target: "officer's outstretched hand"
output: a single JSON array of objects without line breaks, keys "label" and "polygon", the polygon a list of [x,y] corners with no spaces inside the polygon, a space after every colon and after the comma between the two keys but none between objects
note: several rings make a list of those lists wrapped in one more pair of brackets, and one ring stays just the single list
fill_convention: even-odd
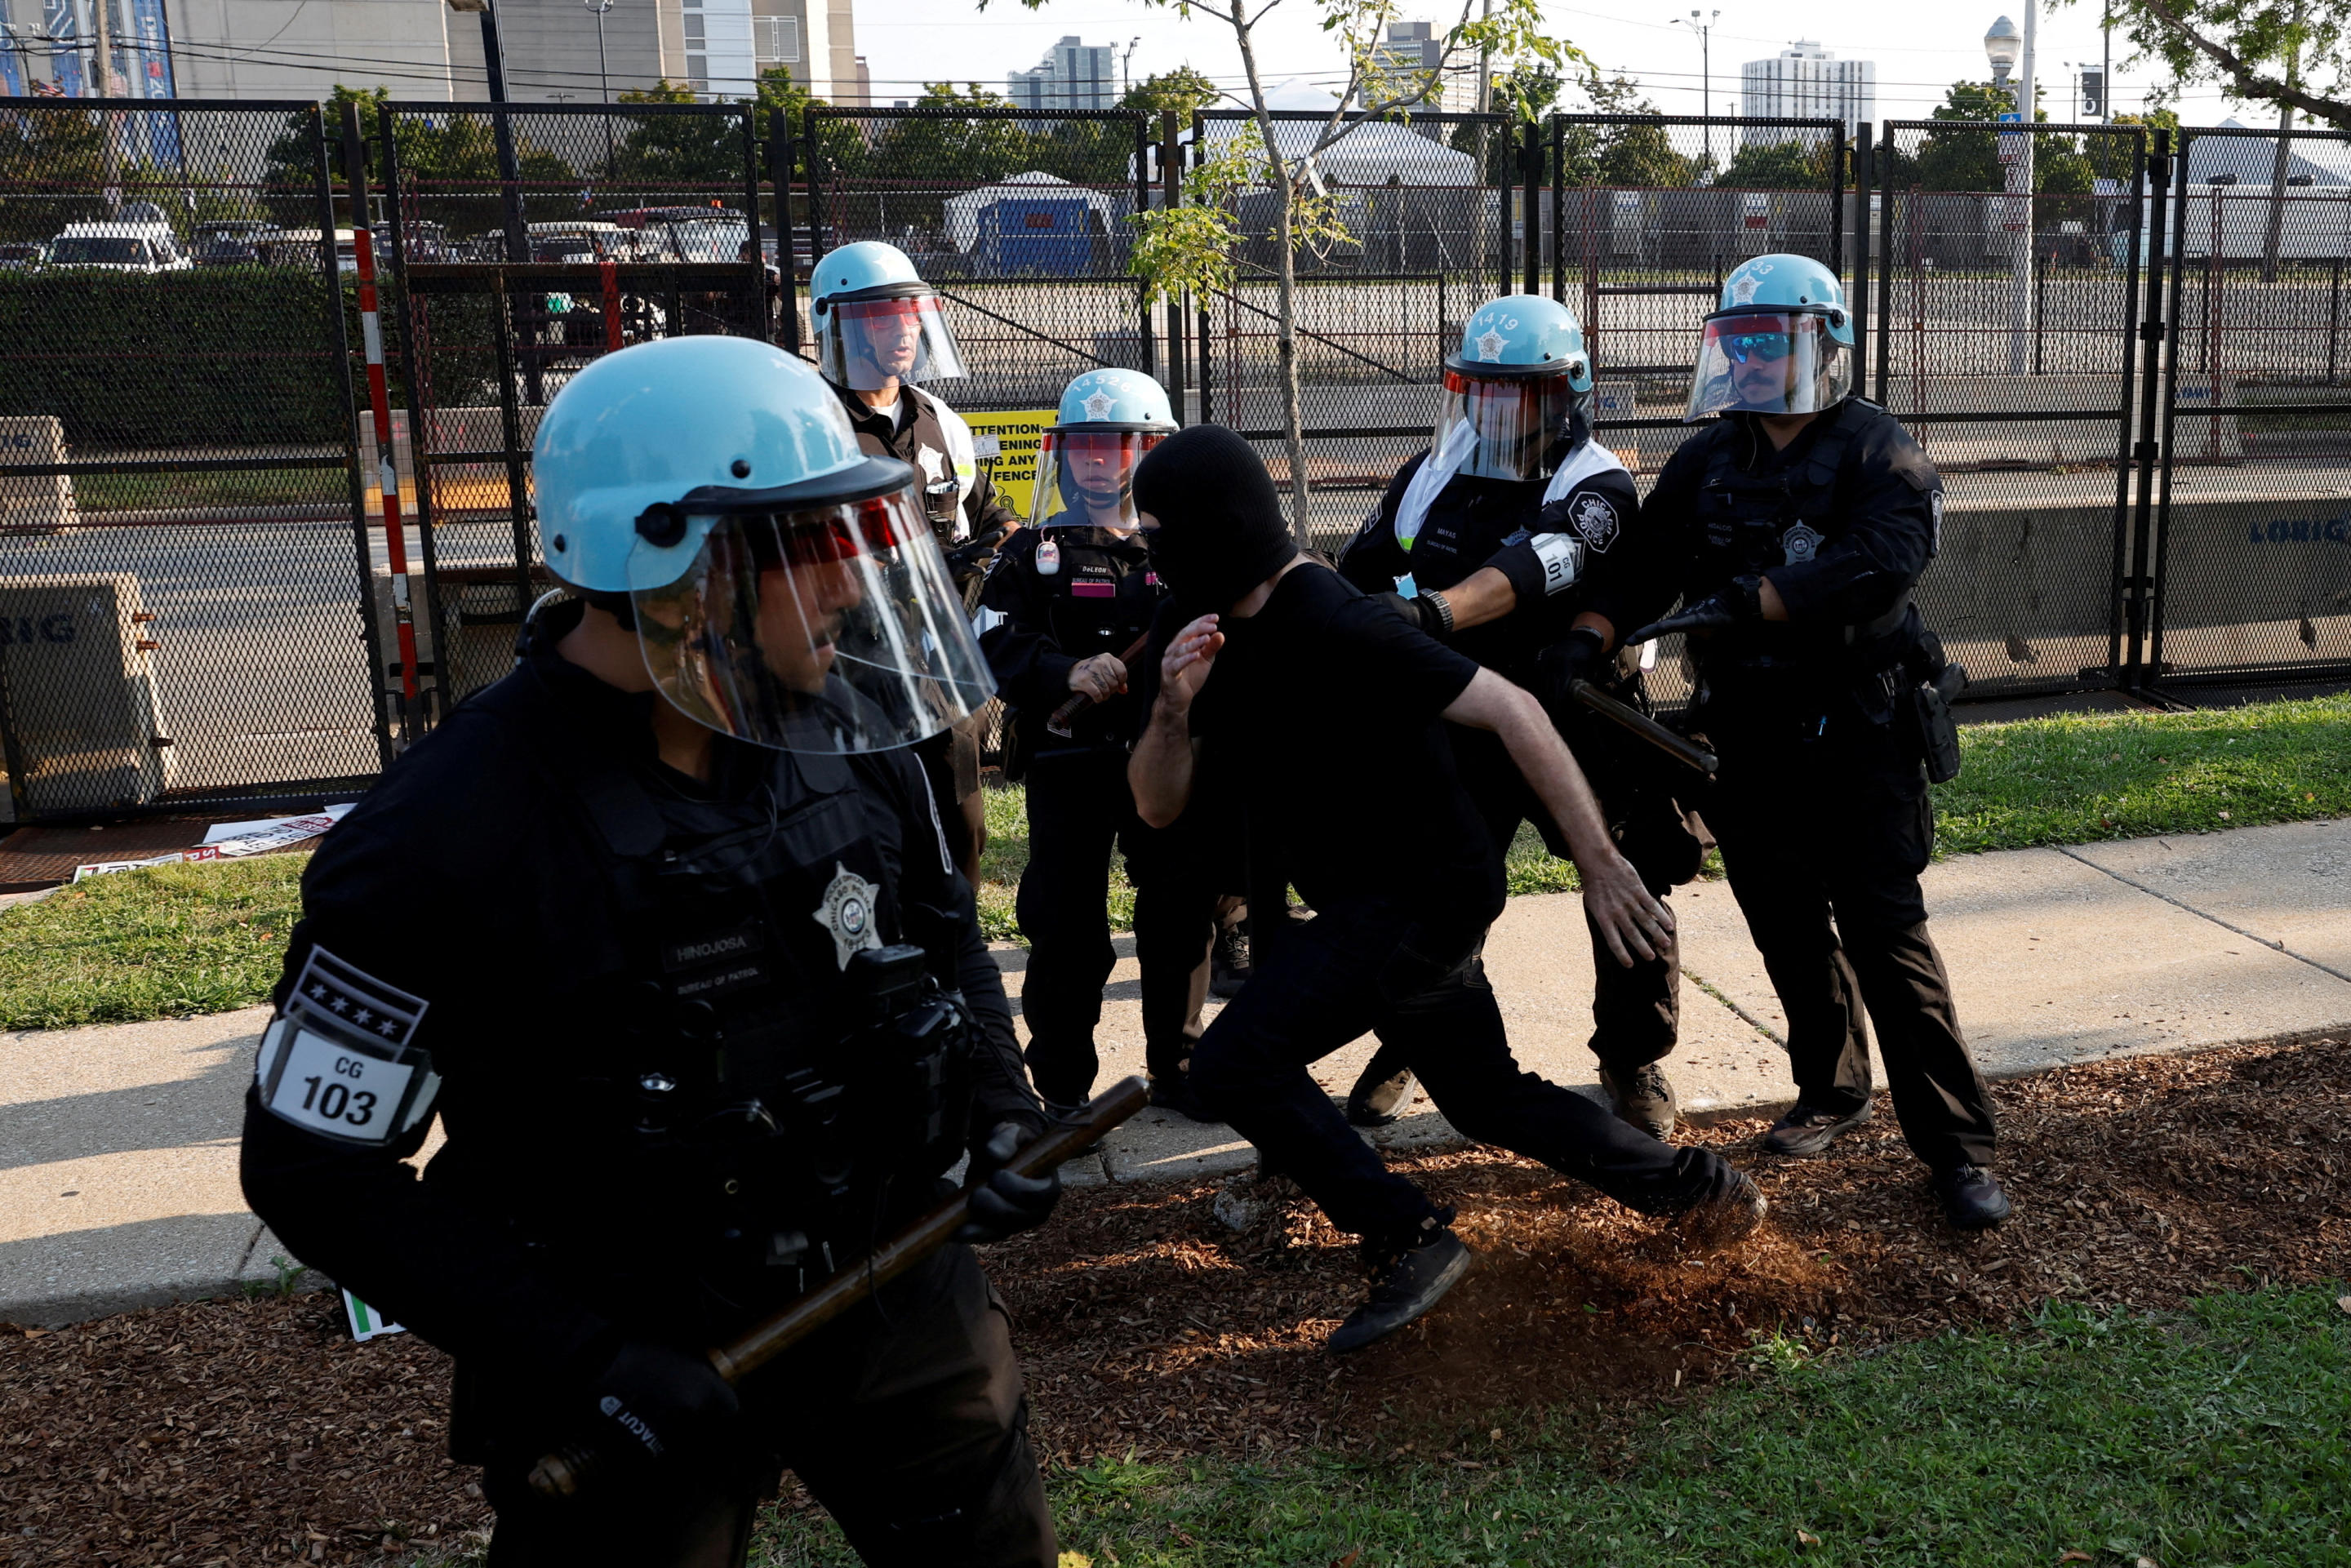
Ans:
[{"label": "officer's outstretched hand", "polygon": [[598,1454],[617,1461],[646,1464],[716,1447],[740,1411],[737,1394],[705,1357],[647,1341],[626,1342],[590,1383],[589,1406],[594,1415]]},{"label": "officer's outstretched hand", "polygon": [[1604,855],[1577,861],[1585,912],[1618,962],[1627,967],[1671,952],[1675,921],[1667,907],[1647,891],[1635,867],[1611,845]]},{"label": "officer's outstretched hand", "polygon": [[1738,578],[1719,592],[1675,614],[1638,629],[1625,639],[1627,645],[1644,643],[1667,634],[1717,629],[1762,618],[1760,577]]},{"label": "officer's outstretched hand", "polygon": [[1057,1204],[1062,1189],[1057,1169],[1041,1177],[1023,1177],[1005,1168],[1019,1149],[1041,1134],[1014,1122],[1000,1122],[974,1155],[967,1218],[950,1239],[967,1243],[992,1243],[1045,1222]]}]

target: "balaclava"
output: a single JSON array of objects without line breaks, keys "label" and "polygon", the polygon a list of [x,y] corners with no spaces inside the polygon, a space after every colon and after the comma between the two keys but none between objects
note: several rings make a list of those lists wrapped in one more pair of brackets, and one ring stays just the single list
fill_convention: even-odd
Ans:
[{"label": "balaclava", "polygon": [[1151,514],[1159,526],[1144,535],[1155,568],[1186,616],[1225,612],[1285,565],[1296,550],[1272,482],[1256,451],[1232,429],[1214,424],[1200,424],[1175,433],[1144,455],[1134,474],[1134,500],[1138,511]]}]

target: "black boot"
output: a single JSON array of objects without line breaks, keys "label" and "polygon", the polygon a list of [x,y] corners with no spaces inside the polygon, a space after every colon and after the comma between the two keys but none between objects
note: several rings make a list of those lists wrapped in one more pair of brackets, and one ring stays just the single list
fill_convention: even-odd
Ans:
[{"label": "black boot", "polygon": [[1327,1343],[1332,1353],[1342,1354],[1360,1349],[1402,1328],[1432,1309],[1473,1267],[1477,1254],[1448,1229],[1438,1228],[1430,1239],[1391,1255],[1376,1272],[1369,1298],[1333,1332]]},{"label": "black boot", "polygon": [[1768,1153],[1792,1157],[1807,1157],[1821,1155],[1836,1137],[1869,1121],[1874,1113],[1868,1101],[1852,1112],[1839,1112],[1809,1105],[1801,1101],[1773,1124],[1762,1140],[1762,1146]]},{"label": "black boot", "polygon": [[1229,925],[1219,925],[1212,943],[1210,995],[1226,1000],[1237,995],[1254,973],[1249,920],[1245,918]]},{"label": "black boot", "polygon": [[1600,1073],[1602,1083],[1609,1093],[1614,1113],[1621,1120],[1662,1142],[1671,1140],[1677,1122],[1677,1107],[1674,1092],[1659,1063],[1652,1062],[1627,1069],[1614,1069],[1603,1065]]},{"label": "black boot", "polygon": [[1930,1181],[1949,1221],[1956,1229],[1977,1230],[1998,1225],[2011,1215],[2012,1205],[1991,1171],[1970,1163],[1934,1171]]},{"label": "black boot", "polygon": [[1169,1111],[1202,1124],[1221,1124],[1223,1119],[1207,1109],[1192,1086],[1188,1077],[1188,1059],[1172,1071],[1165,1073],[1155,1072],[1151,1079],[1149,1103],[1152,1106]]}]

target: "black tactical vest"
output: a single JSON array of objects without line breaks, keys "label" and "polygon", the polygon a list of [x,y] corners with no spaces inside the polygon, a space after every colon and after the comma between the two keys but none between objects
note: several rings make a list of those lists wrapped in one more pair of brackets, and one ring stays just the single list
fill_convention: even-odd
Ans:
[{"label": "black tactical vest", "polygon": [[[1147,629],[1168,591],[1150,567],[1147,549],[1139,538],[1122,541],[1101,528],[1049,525],[1039,529],[1037,546],[1013,568],[1030,573],[1036,585],[1029,601],[1042,604],[1045,631],[1063,655],[1080,661],[1103,653],[1124,656]],[[1134,699],[1123,695],[1073,715],[1066,738],[1048,732],[1049,714],[1021,715],[1018,724],[1019,766],[1034,757],[1126,745],[1134,727],[1128,706]]]}]

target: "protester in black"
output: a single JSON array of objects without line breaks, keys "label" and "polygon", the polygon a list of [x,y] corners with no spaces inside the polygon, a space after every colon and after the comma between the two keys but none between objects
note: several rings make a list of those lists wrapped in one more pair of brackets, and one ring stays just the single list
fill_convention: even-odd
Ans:
[{"label": "protester in black", "polygon": [[1195,1089],[1343,1228],[1361,1236],[1376,1280],[1371,1299],[1332,1338],[1336,1351],[1364,1345],[1425,1312],[1469,1267],[1470,1252],[1448,1229],[1451,1215],[1384,1165],[1309,1076],[1307,1066],[1374,1027],[1397,1044],[1439,1107],[1463,1134],[1539,1158],[1647,1213],[1683,1217],[1693,1230],[1719,1238],[1752,1228],[1764,1207],[1753,1186],[1708,1151],[1668,1147],[1571,1092],[1517,1069],[1479,960],[1485,930],[1505,902],[1500,858],[1457,770],[1447,722],[1496,730],[1576,852],[1587,904],[1618,962],[1651,956],[1672,920],[1611,844],[1587,787],[1534,699],[1429,638],[1292,546],[1262,463],[1232,431],[1202,425],[1168,439],[1138,469],[1135,499],[1177,606],[1154,640],[1161,679],[1130,772],[1143,819],[1163,826],[1180,819],[1203,776],[1226,771],[1246,810],[1251,892],[1294,884],[1315,915],[1266,941],[1276,922],[1259,921],[1257,974],[1209,1028],[1193,1059]]},{"label": "protester in black", "polygon": [[[1721,758],[1718,786],[1704,807],[1734,891],[1790,1022],[1788,1045],[1800,1101],[1764,1140],[1772,1152],[1812,1155],[1870,1115],[1872,1074],[1864,1009],[1876,1026],[1896,1111],[1952,1224],[1971,1228],[1999,1223],[2011,1206],[1993,1174],[1994,1108],[1961,1034],[1942,961],[1929,936],[1918,876],[1931,855],[1933,811],[1925,761],[1949,719],[1940,694],[1946,661],[1909,596],[1937,549],[1943,490],[1934,465],[1899,423],[1876,405],[1850,395],[1850,329],[1834,277],[1802,256],[1765,256],[1735,271],[1708,327],[1692,410],[1723,414],[1674,454],[1650,496],[1623,571],[1593,597],[1584,622],[1606,644],[1687,631],[1700,679],[1689,721]],[[1667,622],[1652,623],[1678,596],[1690,607]]]}]

